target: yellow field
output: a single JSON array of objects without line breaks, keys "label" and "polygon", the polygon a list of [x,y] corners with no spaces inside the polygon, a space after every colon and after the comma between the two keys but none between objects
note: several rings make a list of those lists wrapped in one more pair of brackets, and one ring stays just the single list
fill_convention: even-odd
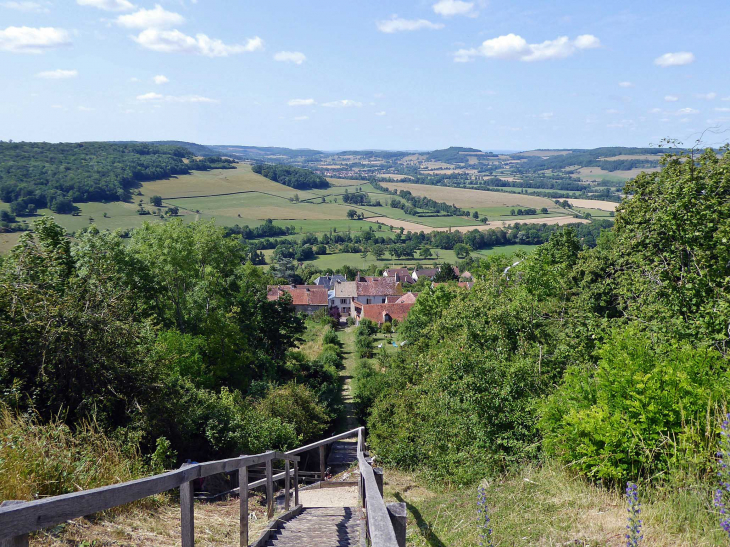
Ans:
[{"label": "yellow field", "polygon": [[589,178],[592,176],[604,176],[628,179],[634,178],[643,172],[647,172],[647,173],[659,171],[659,168],[636,168],[629,170],[607,171],[601,168],[595,167],[585,167],[578,169],[578,171],[582,178]]},{"label": "yellow field", "polygon": [[249,164],[238,164],[236,169],[215,170],[206,172],[196,171],[189,175],[184,175],[168,179],[143,183],[142,193],[146,197],[158,195],[165,199],[176,197],[186,197],[215,195],[247,191],[255,191],[274,194],[288,198],[299,192],[300,196],[302,192],[277,183],[253,172]]},{"label": "yellow field", "polygon": [[359,180],[340,179],[334,178],[326,178],[332,186],[342,187],[347,186],[354,186],[366,184],[366,182]]},{"label": "yellow field", "polygon": [[392,190],[407,190],[417,196],[425,196],[436,201],[443,202],[462,208],[515,207],[525,207],[540,208],[545,207],[555,209],[555,203],[549,199],[535,196],[502,192],[495,192],[438,186],[402,183],[396,184],[382,184]]},{"label": "yellow field", "polygon": [[591,221],[584,219],[579,219],[572,216],[559,216],[555,217],[535,218],[526,218],[522,217],[518,220],[510,221],[491,221],[476,225],[468,226],[446,227],[435,228],[419,224],[412,222],[384,217],[372,217],[367,219],[370,221],[398,228],[403,227],[406,231],[430,233],[437,231],[459,231],[463,233],[473,230],[479,230],[484,231],[496,228],[503,228],[517,223],[524,224],[536,224],[563,225],[575,223],[588,223]]},{"label": "yellow field", "polygon": [[521,152],[520,155],[529,157],[533,156],[540,157],[555,156],[571,154],[571,151],[551,150],[533,150],[531,151]]},{"label": "yellow field", "polygon": [[582,199],[571,199],[573,198],[564,200],[577,207],[592,209],[596,209],[606,211],[615,211],[619,204],[619,203],[598,200]]}]

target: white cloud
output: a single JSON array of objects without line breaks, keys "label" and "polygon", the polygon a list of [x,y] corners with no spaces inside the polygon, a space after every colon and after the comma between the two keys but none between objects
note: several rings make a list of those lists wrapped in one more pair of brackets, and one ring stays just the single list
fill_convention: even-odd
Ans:
[{"label": "white cloud", "polygon": [[683,108],[676,111],[676,114],[679,115],[698,114],[701,111],[691,108]]},{"label": "white cloud", "polygon": [[150,28],[143,31],[137,36],[131,38],[144,48],[163,53],[185,53],[198,54],[210,57],[223,57],[228,55],[255,51],[263,48],[263,42],[260,37],[249,38],[246,44],[227,45],[220,40],[210,38],[204,34],[197,34],[194,38],[176,30],[167,31]]},{"label": "white cloud", "polygon": [[307,120],[310,118],[307,116],[299,116],[292,118],[296,121],[302,121]]},{"label": "white cloud", "polygon": [[274,60],[281,62],[291,62],[300,65],[306,60],[306,56],[303,53],[295,51],[282,51],[274,54]]},{"label": "white cloud", "polygon": [[134,4],[133,4],[127,0],[77,0],[77,4],[84,6],[88,6],[93,7],[107,11],[129,11],[135,8]]},{"label": "white cloud", "polygon": [[375,113],[376,116],[385,116],[386,114],[386,112],[384,111],[380,111]]},{"label": "white cloud", "polygon": [[76,108],[80,111],[90,112],[95,110],[94,108],[88,107],[81,105],[83,106],[79,106]]},{"label": "white cloud", "polygon": [[290,106],[311,106],[316,104],[315,100],[310,98],[311,99],[293,99],[289,100],[287,104]]},{"label": "white cloud", "polygon": [[166,76],[162,75],[158,75],[154,76],[153,80],[155,84],[160,85],[165,84],[169,82],[169,80]]},{"label": "white cloud", "polygon": [[17,53],[41,53],[46,50],[66,46],[71,44],[70,35],[66,30],[58,28],[48,27],[32,28],[34,27],[8,27],[0,32],[0,51],[7,51]]},{"label": "white cloud", "polygon": [[137,100],[143,102],[166,102],[189,103],[216,103],[220,101],[213,99],[207,97],[196,95],[175,96],[169,95],[164,95],[154,92],[150,92],[136,97]]},{"label": "white cloud", "polygon": [[708,92],[710,93],[700,94],[696,94],[695,97],[699,99],[708,100],[713,100],[717,97],[717,93],[713,92]]},{"label": "white cloud", "polygon": [[119,16],[116,21],[118,25],[126,28],[139,29],[149,29],[153,28],[158,29],[168,28],[183,24],[185,21],[184,17],[178,13],[167,11],[160,5],[156,4],[154,8],[149,10],[145,9],[141,9],[131,14]]},{"label": "white cloud", "polygon": [[726,107],[718,107],[714,109],[714,110],[718,112],[730,112],[730,108]]},{"label": "white cloud", "polygon": [[605,112],[608,114],[617,114],[621,112],[617,109],[607,109]]},{"label": "white cloud", "polygon": [[129,81],[132,82],[138,82],[140,81],[139,78],[135,77],[131,77]]},{"label": "white cloud", "polygon": [[478,15],[475,9],[475,2],[468,2],[460,0],[440,0],[432,6],[434,12],[445,17],[449,17],[459,15],[471,17],[475,17]]},{"label": "white cloud", "polygon": [[679,97],[674,95],[666,95],[663,99],[667,102],[675,102],[679,100]]},{"label": "white cloud", "polygon": [[50,10],[45,5],[38,2],[30,1],[8,1],[0,3],[0,5],[3,7],[14,10],[24,12],[45,13],[49,13]]},{"label": "white cloud", "polygon": [[36,73],[36,77],[44,79],[64,79],[73,78],[79,75],[77,70],[68,70],[58,69],[56,70],[48,71],[44,71],[37,74]]},{"label": "white cloud", "polygon": [[634,87],[634,84],[632,82],[626,81],[622,81],[624,82],[619,82],[619,87],[626,88],[630,88]]},{"label": "white cloud", "polygon": [[695,61],[695,56],[690,52],[678,52],[674,53],[667,53],[655,59],[654,64],[662,67],[679,66],[690,64]]},{"label": "white cloud", "polygon": [[445,25],[438,23],[434,23],[425,19],[404,19],[393,15],[390,19],[377,21],[376,24],[379,31],[385,33],[393,33],[407,31],[415,31],[424,29],[435,30],[442,29]]},{"label": "white cloud", "polygon": [[650,110],[650,113],[657,114],[664,112],[659,108],[654,108]]},{"label": "white cloud", "polygon": [[571,56],[578,50],[600,48],[600,40],[592,35],[581,35],[572,41],[566,36],[560,37],[554,40],[548,40],[538,44],[530,44],[522,37],[513,33],[484,41],[478,48],[458,50],[454,55],[454,61],[459,62],[466,62],[479,56],[509,60],[518,60],[527,62],[565,58]]},{"label": "white cloud", "polygon": [[327,107],[339,108],[352,107],[362,107],[362,103],[353,100],[345,99],[346,100],[341,100],[324,103],[323,102],[322,106]]},{"label": "white cloud", "polygon": [[549,121],[550,120],[554,117],[554,113],[552,112],[545,112],[536,116],[536,117],[545,121]]}]

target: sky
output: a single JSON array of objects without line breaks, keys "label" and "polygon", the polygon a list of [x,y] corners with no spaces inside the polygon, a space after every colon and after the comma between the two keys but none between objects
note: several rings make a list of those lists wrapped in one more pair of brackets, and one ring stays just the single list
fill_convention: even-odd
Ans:
[{"label": "sky", "polygon": [[727,69],[730,23],[727,0],[684,1],[508,0],[261,0],[0,0],[0,139],[22,141],[145,140],[180,140],[208,144],[276,146],[325,150],[364,149],[427,150],[459,145],[491,150],[657,145],[664,137],[690,144],[707,128],[713,145],[730,138],[730,73]]}]

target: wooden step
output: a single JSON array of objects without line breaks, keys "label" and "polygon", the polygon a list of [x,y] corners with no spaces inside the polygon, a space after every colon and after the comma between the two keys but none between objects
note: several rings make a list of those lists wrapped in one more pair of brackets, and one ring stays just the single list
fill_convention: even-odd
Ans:
[{"label": "wooden step", "polygon": [[287,522],[278,530],[271,535],[266,546],[271,547],[331,547],[360,546],[360,531],[363,517],[361,509],[356,507],[327,507],[325,508],[306,508],[295,518]]}]

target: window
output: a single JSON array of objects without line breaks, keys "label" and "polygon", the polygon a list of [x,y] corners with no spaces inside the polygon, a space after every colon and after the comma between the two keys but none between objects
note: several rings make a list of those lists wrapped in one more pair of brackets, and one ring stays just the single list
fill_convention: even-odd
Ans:
[{"label": "window", "polygon": [[369,298],[366,299],[366,304],[371,304],[372,302],[373,301]]},{"label": "window", "polygon": [[340,299],[340,304],[347,304],[347,299]]}]

